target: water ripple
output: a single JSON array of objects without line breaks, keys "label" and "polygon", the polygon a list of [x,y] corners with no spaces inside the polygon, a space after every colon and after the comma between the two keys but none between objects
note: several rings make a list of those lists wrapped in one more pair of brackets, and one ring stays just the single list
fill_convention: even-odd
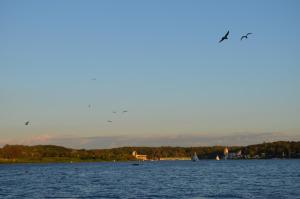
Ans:
[{"label": "water ripple", "polygon": [[185,161],[147,162],[137,167],[132,166],[131,163],[87,163],[65,164],[28,164],[0,165],[0,198],[102,198],[137,198],[141,199],[146,198],[217,198],[297,198],[300,194],[300,160],[256,160],[245,161],[201,161],[197,162]]}]

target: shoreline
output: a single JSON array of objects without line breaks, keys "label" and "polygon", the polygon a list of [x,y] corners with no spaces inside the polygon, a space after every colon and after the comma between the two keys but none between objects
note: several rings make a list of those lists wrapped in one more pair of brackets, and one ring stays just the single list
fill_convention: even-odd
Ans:
[{"label": "shoreline", "polygon": [[197,155],[197,159],[203,160],[228,159],[243,159],[247,160],[256,159],[300,159],[300,142],[277,141],[279,142],[265,143],[246,146],[231,146],[191,147],[170,147],[166,146],[158,147],[124,147],[108,149],[94,149],[90,150],[80,149],[73,149],[60,146],[50,145],[25,146],[23,145],[6,145],[2,148],[0,148],[0,164],[29,163],[64,163],[87,162],[123,162],[146,161],[176,161],[191,160],[191,157]]},{"label": "shoreline", "polygon": [[[92,160],[82,161],[78,160],[72,161],[24,161],[20,160],[12,161],[1,161],[0,159],[0,165],[22,164],[52,164],[63,163],[67,164],[86,163],[134,163],[138,162],[142,163],[159,162],[170,162],[187,161],[192,162],[192,160],[188,160],[186,159],[182,160],[178,159],[170,159],[166,160],[157,160],[153,161],[149,160],[144,161],[134,160],[122,160],[116,161],[110,160],[112,161],[102,160]],[[244,161],[271,160],[299,160],[300,158],[277,158],[261,159],[263,158],[258,159],[252,158],[254,159],[231,159],[223,160],[225,159],[220,160],[210,159],[201,159],[197,161],[213,161],[217,162],[232,161]]]}]

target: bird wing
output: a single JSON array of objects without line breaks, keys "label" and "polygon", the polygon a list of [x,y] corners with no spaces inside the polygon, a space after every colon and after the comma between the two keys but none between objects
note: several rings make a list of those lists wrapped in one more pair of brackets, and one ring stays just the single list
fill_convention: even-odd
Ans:
[{"label": "bird wing", "polygon": [[253,33],[247,33],[247,36],[251,34]]},{"label": "bird wing", "polygon": [[226,32],[225,36],[226,38],[229,34],[229,31],[227,31],[227,34]]},{"label": "bird wing", "polygon": [[242,39],[246,38],[246,36],[242,36],[240,40],[244,40]]},{"label": "bird wing", "polygon": [[223,36],[219,42],[220,43],[224,40],[226,39],[229,34],[229,31],[227,31],[227,33]]}]

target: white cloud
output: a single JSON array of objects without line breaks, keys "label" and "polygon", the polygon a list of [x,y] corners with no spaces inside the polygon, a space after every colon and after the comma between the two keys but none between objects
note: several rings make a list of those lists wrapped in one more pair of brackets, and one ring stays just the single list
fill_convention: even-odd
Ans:
[{"label": "white cloud", "polygon": [[282,140],[283,141],[300,141],[300,134],[295,134],[280,132],[273,132],[271,133],[237,133],[225,136],[217,136],[191,135],[187,135],[179,134],[181,135],[163,136],[108,136],[86,137],[58,136],[52,136],[45,134],[40,135],[24,140],[0,140],[0,145],[9,144],[21,144],[28,145],[49,144],[62,146],[74,148],[84,148],[88,149],[95,148],[111,148],[125,146],[202,146],[225,145],[234,145],[238,146],[243,145],[256,144],[264,142],[269,142]]}]

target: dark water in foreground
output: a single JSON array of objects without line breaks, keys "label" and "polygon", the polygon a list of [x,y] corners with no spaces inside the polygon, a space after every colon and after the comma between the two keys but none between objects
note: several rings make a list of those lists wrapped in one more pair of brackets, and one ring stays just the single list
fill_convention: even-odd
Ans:
[{"label": "dark water in foreground", "polygon": [[247,198],[300,198],[300,160],[243,160],[241,161],[204,161],[194,162],[188,161],[148,162],[138,166],[133,166],[132,163],[86,163],[64,164],[28,164],[0,165],[0,198],[140,198]]}]

